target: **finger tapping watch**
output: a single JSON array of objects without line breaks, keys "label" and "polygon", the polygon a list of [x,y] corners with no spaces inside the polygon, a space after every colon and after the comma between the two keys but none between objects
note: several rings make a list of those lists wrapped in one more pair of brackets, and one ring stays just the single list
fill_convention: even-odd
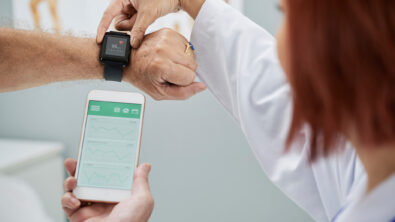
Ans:
[{"label": "finger tapping watch", "polygon": [[110,31],[105,34],[101,47],[100,56],[99,58],[102,64],[104,64],[104,79],[111,81],[116,81],[121,82],[122,78],[122,74],[123,68],[127,66],[129,63],[131,51],[130,40],[130,36],[126,33]]}]

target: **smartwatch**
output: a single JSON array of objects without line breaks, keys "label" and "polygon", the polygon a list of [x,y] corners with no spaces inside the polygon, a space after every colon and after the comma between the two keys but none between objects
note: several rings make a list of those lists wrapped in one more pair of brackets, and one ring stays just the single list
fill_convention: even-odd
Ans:
[{"label": "smartwatch", "polygon": [[126,34],[126,33],[110,31],[105,34],[101,47],[100,56],[99,58],[102,64],[104,64],[104,76],[105,80],[122,82],[122,74],[123,68],[127,66],[129,63],[131,51],[130,40],[130,35]]}]

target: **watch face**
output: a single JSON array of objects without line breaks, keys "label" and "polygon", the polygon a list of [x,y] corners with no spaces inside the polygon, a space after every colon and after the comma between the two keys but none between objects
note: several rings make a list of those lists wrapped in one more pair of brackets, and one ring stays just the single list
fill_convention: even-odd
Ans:
[{"label": "watch face", "polygon": [[105,52],[106,55],[113,56],[117,56],[124,57],[126,53],[126,49],[128,42],[126,38],[115,37],[113,36],[108,36],[107,41]]}]

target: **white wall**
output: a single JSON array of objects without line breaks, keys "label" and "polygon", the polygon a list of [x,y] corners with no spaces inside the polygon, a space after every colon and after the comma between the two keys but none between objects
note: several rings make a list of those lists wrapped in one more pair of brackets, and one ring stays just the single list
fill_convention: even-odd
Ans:
[{"label": "white wall", "polygon": [[[141,160],[153,164],[150,180],[156,203],[151,221],[225,221],[229,222],[250,221],[310,221],[308,217],[290,201],[267,179],[254,157],[239,128],[209,93],[205,92],[187,101],[172,101],[156,102],[148,98],[143,137]],[[22,91],[0,94],[0,137],[61,141],[67,146],[65,157],[76,157],[83,113],[84,98],[90,89],[108,89],[126,91],[139,91],[128,84],[111,83],[102,81],[79,81],[77,82],[58,83]],[[93,36],[101,13],[108,0],[59,0],[59,4],[63,9],[61,16],[68,21],[62,23],[66,29],[78,30]],[[259,8],[269,13],[265,19],[272,32],[281,18],[275,11],[274,0],[246,0],[245,11],[255,19],[263,18],[264,12],[257,16]],[[14,7],[25,7],[26,0],[15,0]],[[20,16],[28,18],[28,10]],[[19,21],[18,24],[30,24],[25,21]],[[41,6],[40,10],[45,10],[45,6]],[[0,6],[6,3],[2,0]],[[42,18],[48,18],[49,13]]]}]

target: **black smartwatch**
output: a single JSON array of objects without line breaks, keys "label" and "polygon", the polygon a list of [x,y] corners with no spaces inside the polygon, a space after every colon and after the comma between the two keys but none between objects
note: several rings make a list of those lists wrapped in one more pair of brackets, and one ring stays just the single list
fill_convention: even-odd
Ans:
[{"label": "black smartwatch", "polygon": [[110,31],[105,34],[101,47],[100,56],[99,58],[102,64],[104,64],[104,79],[111,81],[115,81],[122,82],[122,74],[123,68],[127,66],[129,63],[131,51],[130,40],[130,35],[126,34],[126,33]]}]

